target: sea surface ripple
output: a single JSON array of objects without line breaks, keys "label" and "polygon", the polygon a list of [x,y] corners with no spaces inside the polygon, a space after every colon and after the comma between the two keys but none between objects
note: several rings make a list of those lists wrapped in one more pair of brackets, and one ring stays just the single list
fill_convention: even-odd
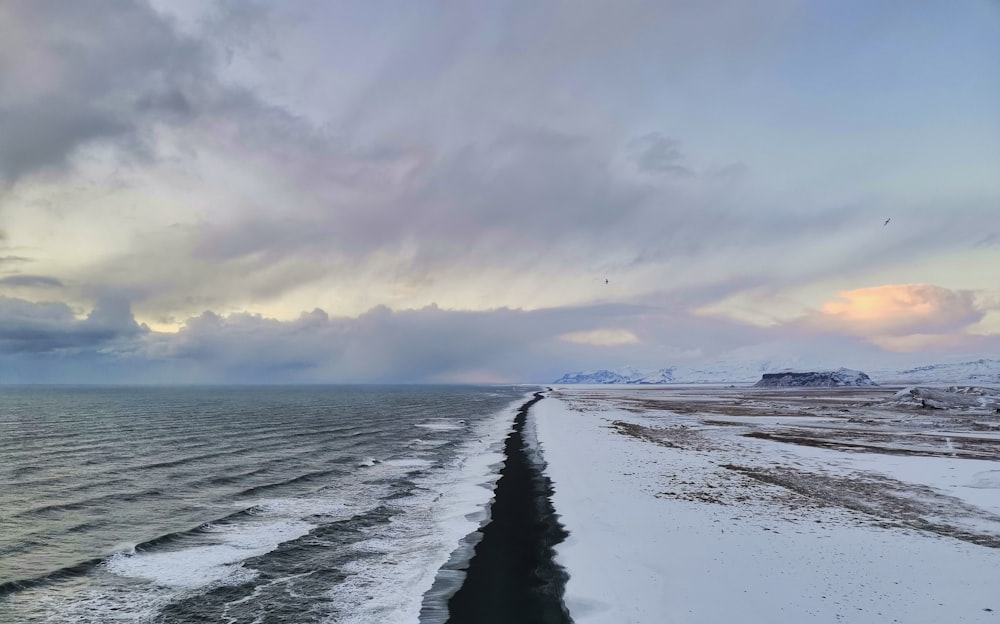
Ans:
[{"label": "sea surface ripple", "polygon": [[443,588],[439,578],[434,601],[423,600],[441,566],[471,552],[471,537],[484,521],[516,406],[531,392],[527,387],[367,386],[293,387],[21,387],[0,387],[0,622],[382,622],[443,620],[445,602],[461,579]]}]

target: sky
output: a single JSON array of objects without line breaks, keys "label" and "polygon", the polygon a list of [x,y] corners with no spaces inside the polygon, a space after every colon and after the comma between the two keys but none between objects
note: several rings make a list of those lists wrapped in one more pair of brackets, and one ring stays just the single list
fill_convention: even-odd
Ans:
[{"label": "sky", "polygon": [[550,381],[566,372],[620,367],[721,366],[736,362],[788,367],[890,368],[1000,354],[1000,4],[994,0],[808,2],[724,0],[423,2],[8,0],[0,4],[0,383],[506,383]]}]

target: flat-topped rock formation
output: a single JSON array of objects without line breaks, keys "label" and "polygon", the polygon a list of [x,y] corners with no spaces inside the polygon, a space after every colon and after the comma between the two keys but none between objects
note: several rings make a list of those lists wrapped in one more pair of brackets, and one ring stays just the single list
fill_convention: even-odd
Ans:
[{"label": "flat-topped rock formation", "polygon": [[878,386],[865,372],[844,368],[834,371],[822,371],[796,372],[788,371],[763,374],[762,379],[756,383],[754,387],[839,387]]}]

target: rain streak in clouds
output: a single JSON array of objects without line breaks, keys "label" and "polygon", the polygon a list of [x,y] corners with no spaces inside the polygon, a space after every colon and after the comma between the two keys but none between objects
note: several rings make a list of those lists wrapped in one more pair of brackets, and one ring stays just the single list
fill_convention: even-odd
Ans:
[{"label": "rain streak in clouds", "polygon": [[1000,150],[999,84],[982,80],[999,51],[1000,10],[986,2],[945,9],[856,2],[828,6],[662,3],[493,3],[488,7],[375,3],[362,5],[230,3],[94,2],[84,6],[14,0],[0,10],[0,381],[178,382],[543,381],[569,370],[625,365],[656,367],[740,359],[787,358],[835,366],[995,353],[1000,333],[998,218]]}]

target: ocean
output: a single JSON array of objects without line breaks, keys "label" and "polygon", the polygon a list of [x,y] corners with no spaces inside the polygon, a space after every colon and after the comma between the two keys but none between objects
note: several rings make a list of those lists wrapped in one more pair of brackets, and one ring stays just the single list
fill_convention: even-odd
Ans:
[{"label": "ocean", "polygon": [[333,623],[443,622],[484,523],[516,410],[535,389],[524,387],[342,386],[318,387],[23,387],[0,387],[0,622]]}]

